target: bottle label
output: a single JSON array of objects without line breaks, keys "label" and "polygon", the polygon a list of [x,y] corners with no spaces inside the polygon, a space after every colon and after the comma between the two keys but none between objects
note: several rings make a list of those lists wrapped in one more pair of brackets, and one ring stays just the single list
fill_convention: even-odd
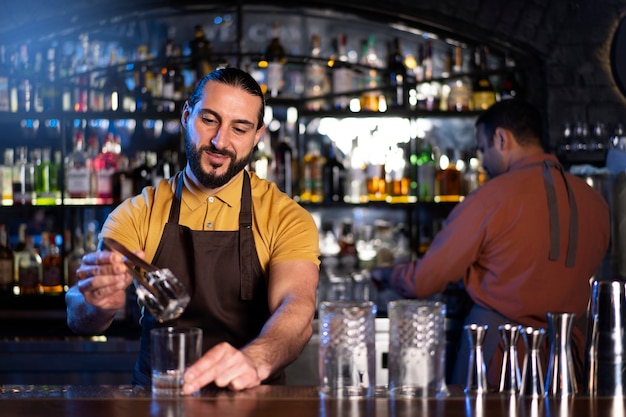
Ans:
[{"label": "bottle label", "polygon": [[31,289],[36,288],[39,283],[39,268],[36,266],[20,266],[18,273],[19,287],[25,289]]},{"label": "bottle label", "polygon": [[90,178],[88,170],[85,166],[81,168],[69,168],[67,174],[67,191],[70,197],[80,198],[85,197],[89,194],[90,188]]},{"label": "bottle label", "polygon": [[8,77],[0,76],[0,112],[6,112],[10,111],[9,88],[9,82]]},{"label": "bottle label", "polygon": [[97,198],[112,198],[112,177],[115,171],[114,169],[102,169],[97,172],[96,178],[96,182]]},{"label": "bottle label", "polygon": [[57,266],[50,266],[43,269],[42,282],[44,286],[49,286],[49,287],[61,285],[63,284],[62,279],[61,269]]},{"label": "bottle label", "polygon": [[12,285],[14,279],[13,275],[14,273],[13,267],[13,263],[12,259],[0,259],[0,288],[6,288]]},{"label": "bottle label", "polygon": [[267,69],[267,85],[268,91],[272,93],[272,95],[276,95],[281,88],[283,80],[283,65],[278,62],[269,62]]}]

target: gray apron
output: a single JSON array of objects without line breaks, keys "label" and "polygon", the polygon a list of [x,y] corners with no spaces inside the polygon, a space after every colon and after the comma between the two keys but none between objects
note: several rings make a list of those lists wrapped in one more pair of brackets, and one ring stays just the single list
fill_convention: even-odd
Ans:
[{"label": "gray apron", "polygon": [[[257,337],[270,315],[267,298],[267,283],[256,252],[252,229],[252,203],[249,173],[244,172],[238,231],[211,231],[193,230],[179,224],[180,210],[183,186],[183,174],[179,174],[175,194],[170,211],[153,263],[157,266],[169,268],[185,285],[191,296],[190,304],[180,318],[172,322],[158,323],[147,309],[143,308],[140,350],[133,378],[133,384],[149,386],[151,381],[150,360],[150,329],[161,326],[200,327],[204,331],[203,352],[222,342],[227,342],[237,348],[241,348]],[[270,376],[266,382],[281,382],[282,374]]]},{"label": "gray apron", "polygon": [[[558,213],[558,203],[556,197],[555,184],[552,170],[558,171],[564,182],[567,191],[570,211],[569,238],[565,265],[569,268],[574,268],[578,241],[578,211],[573,192],[567,180],[562,166],[554,161],[547,159],[541,162],[530,164],[522,169],[533,167],[541,165],[544,185],[549,209],[550,241],[550,250],[547,258],[552,261],[557,261],[560,253],[560,235]],[[487,365],[498,348],[502,348],[500,334],[497,326],[512,322],[508,318],[497,312],[475,304],[464,320],[464,324],[487,324],[488,328],[483,341],[483,353]],[[468,367],[468,360],[470,353],[469,341],[465,332],[462,336],[455,363],[451,383],[465,385],[467,381]]]}]

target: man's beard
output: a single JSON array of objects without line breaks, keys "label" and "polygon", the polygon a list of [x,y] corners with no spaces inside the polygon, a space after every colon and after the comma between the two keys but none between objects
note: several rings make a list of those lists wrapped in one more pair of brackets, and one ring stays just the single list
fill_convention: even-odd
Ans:
[{"label": "man's beard", "polygon": [[[248,165],[252,157],[252,151],[244,158],[237,160],[235,154],[229,151],[216,149],[213,145],[203,146],[199,148],[195,147],[186,132],[185,146],[188,163],[192,172],[203,187],[210,189],[215,189],[225,185]],[[230,163],[225,173],[221,175],[217,175],[214,173],[208,173],[203,169],[201,159],[203,152],[210,152],[230,157]],[[217,168],[222,165],[214,165],[213,168]]]}]

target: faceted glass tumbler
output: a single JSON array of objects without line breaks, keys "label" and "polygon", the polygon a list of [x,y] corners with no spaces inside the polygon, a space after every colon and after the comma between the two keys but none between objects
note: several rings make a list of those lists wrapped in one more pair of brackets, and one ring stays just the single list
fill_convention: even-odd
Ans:
[{"label": "faceted glass tumbler", "polygon": [[446,349],[445,332],[445,317],[446,309],[445,304],[436,301],[418,300],[398,300],[388,303],[389,326],[390,324],[388,363],[389,377],[388,389],[390,398],[444,397],[448,395],[448,391],[445,381],[445,353]]},{"label": "faceted glass tumbler", "polygon": [[319,310],[320,334],[319,357],[319,392],[322,397],[343,398],[365,398],[374,396],[376,380],[375,373],[375,327],[376,305],[370,301],[325,301],[320,304]]}]

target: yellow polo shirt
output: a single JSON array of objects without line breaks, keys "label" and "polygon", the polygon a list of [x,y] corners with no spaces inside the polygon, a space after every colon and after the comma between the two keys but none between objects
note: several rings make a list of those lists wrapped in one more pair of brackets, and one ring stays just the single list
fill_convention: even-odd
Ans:
[{"label": "yellow polo shirt", "polygon": [[[293,260],[307,260],[319,264],[318,232],[312,216],[305,209],[279,190],[275,184],[262,179],[250,172],[252,199],[252,226],[254,239],[259,260],[266,276],[270,265],[281,262]],[[185,173],[179,173],[168,180],[162,180],[157,187],[146,187],[140,194],[121,203],[108,217],[103,226],[100,237],[107,237],[115,239],[131,250],[144,250],[147,260],[151,262],[157,250],[164,227],[167,222],[178,176]],[[213,195],[206,194],[193,185],[185,174],[179,223],[193,230],[216,231],[238,231],[243,175],[241,171],[229,185]]]}]

